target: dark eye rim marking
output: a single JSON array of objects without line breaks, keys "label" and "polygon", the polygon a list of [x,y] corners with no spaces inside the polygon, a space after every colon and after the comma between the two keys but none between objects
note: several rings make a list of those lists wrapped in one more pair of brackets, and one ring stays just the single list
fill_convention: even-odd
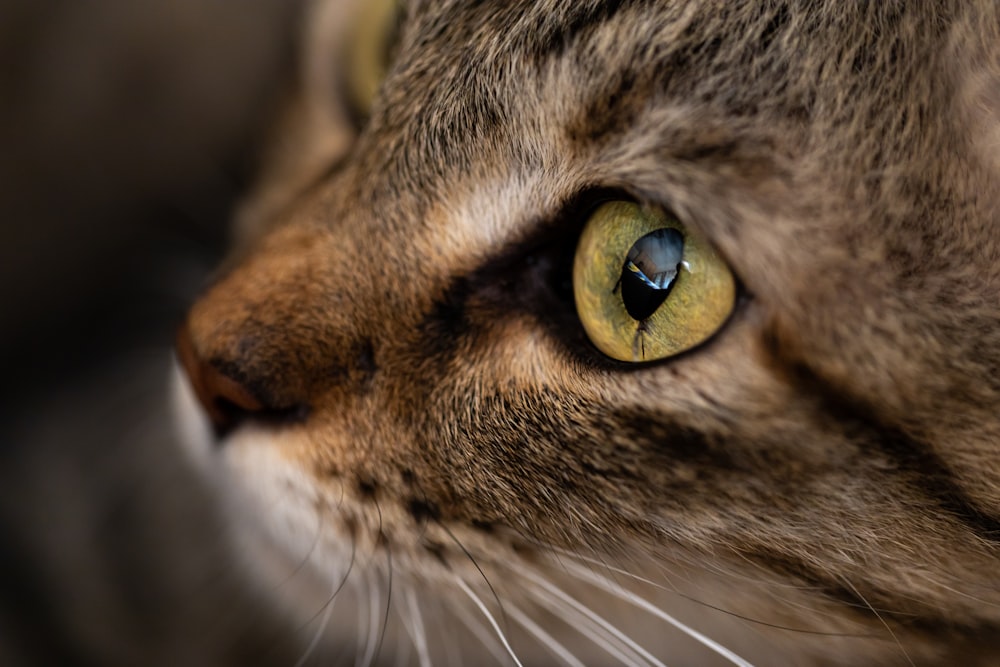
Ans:
[{"label": "dark eye rim marking", "polygon": [[[573,294],[572,268],[579,240],[590,217],[602,204],[613,201],[628,201],[641,204],[643,200],[622,187],[595,185],[580,188],[561,205],[553,215],[539,220],[526,236],[511,241],[484,263],[469,273],[452,277],[448,286],[430,307],[418,327],[431,355],[446,359],[459,352],[461,337],[474,333],[477,320],[499,319],[527,315],[537,322],[546,335],[559,342],[568,356],[567,360],[584,373],[635,372],[701,352],[727,330],[730,322],[744,309],[749,296],[735,272],[736,295],[732,312],[716,332],[694,347],[667,358],[635,362],[626,362],[612,359],[596,348],[587,335],[576,311]],[[666,205],[656,202],[669,218],[678,219]]]}]

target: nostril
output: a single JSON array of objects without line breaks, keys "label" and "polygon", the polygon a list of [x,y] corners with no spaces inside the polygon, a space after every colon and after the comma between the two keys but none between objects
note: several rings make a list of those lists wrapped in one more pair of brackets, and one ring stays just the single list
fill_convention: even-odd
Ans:
[{"label": "nostril", "polygon": [[222,437],[243,421],[252,420],[257,422],[276,425],[284,423],[292,423],[304,421],[308,413],[308,407],[304,405],[294,405],[289,407],[275,408],[261,407],[257,409],[248,408],[245,404],[240,404],[221,396],[216,396],[212,408],[209,412],[217,435]]},{"label": "nostril", "polygon": [[200,364],[198,371],[199,379],[193,382],[200,399],[218,430],[227,430],[246,417],[265,412],[265,405],[260,401],[241,383],[224,374],[209,363]]},{"label": "nostril", "polygon": [[241,422],[249,418],[271,421],[290,421],[303,419],[307,411],[304,405],[282,406],[271,406],[266,403],[242,382],[221,370],[198,354],[188,326],[184,325],[179,330],[176,343],[177,356],[199,401],[213,424],[218,435],[223,435]]}]

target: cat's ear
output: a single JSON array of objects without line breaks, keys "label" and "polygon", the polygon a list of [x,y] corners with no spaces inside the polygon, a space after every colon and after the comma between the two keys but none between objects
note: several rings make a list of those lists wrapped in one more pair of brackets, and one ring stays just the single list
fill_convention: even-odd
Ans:
[{"label": "cat's ear", "polygon": [[278,118],[264,144],[259,162],[262,166],[249,198],[244,201],[236,217],[235,237],[240,241],[258,236],[304,191],[316,183],[348,153],[356,135],[356,126],[346,92],[348,70],[344,62],[354,17],[367,0],[313,0],[304,4],[295,54],[297,76],[288,85],[279,104]]}]

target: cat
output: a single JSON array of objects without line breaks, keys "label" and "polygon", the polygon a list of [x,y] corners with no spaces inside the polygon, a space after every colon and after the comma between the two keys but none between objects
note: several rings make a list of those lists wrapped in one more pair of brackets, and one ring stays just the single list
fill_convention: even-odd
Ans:
[{"label": "cat", "polygon": [[[178,337],[177,393],[194,458],[219,490],[246,562],[281,609],[303,624],[301,664],[713,664],[824,665],[995,664],[1000,658],[1000,465],[1000,11],[994,3],[729,1],[472,2],[412,0],[377,11],[374,3],[320,3],[305,46],[309,56],[256,193],[243,205],[235,254],[192,308]],[[649,233],[673,227],[668,263],[671,293],[638,260]]]}]

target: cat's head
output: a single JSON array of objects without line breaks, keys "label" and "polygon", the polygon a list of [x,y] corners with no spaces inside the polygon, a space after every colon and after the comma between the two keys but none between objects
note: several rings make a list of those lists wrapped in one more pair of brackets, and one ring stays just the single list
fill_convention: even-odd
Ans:
[{"label": "cat's head", "polygon": [[[521,660],[543,662],[562,648],[592,665],[650,650],[668,662],[708,660],[712,650],[669,628],[668,609],[749,659],[777,663],[940,660],[1000,646],[1000,271],[998,127],[1000,18],[992,3],[754,3],[710,2],[409,2],[368,42],[357,14],[338,4],[312,43],[304,100],[286,126],[291,146],[330,147],[299,174],[323,173],[288,204],[264,185],[257,203],[268,213],[189,314],[178,353],[219,436],[205,455],[286,554],[289,570],[302,558],[350,603],[330,632],[357,641],[359,656],[376,650],[364,627],[391,626],[377,651],[443,659],[449,650],[504,654],[485,608]],[[621,240],[617,231],[650,219],[679,230],[685,261],[671,261],[677,283],[665,297],[648,281],[633,289],[628,263],[645,227]],[[384,49],[393,57],[372,97],[352,77]],[[727,284],[711,325],[701,326],[709,298],[692,285],[709,273]],[[648,318],[626,303],[637,288],[665,299]],[[581,276],[595,266],[599,308],[587,306]],[[435,622],[474,639],[444,648]],[[662,327],[685,343],[655,348]],[[602,623],[598,615],[643,646],[639,650]]]}]

